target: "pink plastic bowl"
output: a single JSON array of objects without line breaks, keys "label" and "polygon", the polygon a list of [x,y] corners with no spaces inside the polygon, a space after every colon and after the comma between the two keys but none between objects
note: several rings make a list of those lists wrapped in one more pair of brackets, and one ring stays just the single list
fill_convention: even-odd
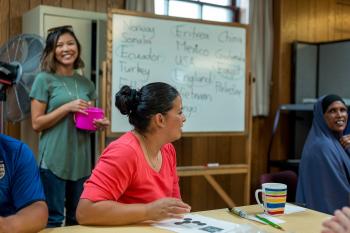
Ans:
[{"label": "pink plastic bowl", "polygon": [[84,130],[95,131],[98,129],[94,126],[93,121],[95,119],[100,119],[104,118],[104,112],[102,109],[94,107],[91,107],[84,110],[89,114],[87,115],[79,112],[75,113],[75,122],[76,128],[77,128]]}]

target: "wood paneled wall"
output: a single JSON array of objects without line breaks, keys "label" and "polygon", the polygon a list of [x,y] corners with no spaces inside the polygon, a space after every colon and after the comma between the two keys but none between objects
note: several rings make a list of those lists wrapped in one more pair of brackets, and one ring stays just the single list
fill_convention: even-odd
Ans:
[{"label": "wood paneled wall", "polygon": [[[336,0],[274,0],[274,7],[275,46],[271,99],[271,114],[267,117],[257,117],[253,119],[252,152],[252,191],[258,186],[258,177],[267,170],[267,150],[272,128],[274,113],[280,103],[290,103],[291,97],[291,43],[295,40],[299,40],[315,42],[350,38],[350,4],[338,4]],[[244,162],[242,145],[245,138],[225,136],[220,137],[185,137],[175,143],[179,159],[179,165],[201,165],[208,162],[235,163]],[[124,8],[124,0],[0,0],[0,46],[12,36],[21,33],[21,17],[23,13],[40,4],[101,12],[106,12],[108,7]],[[212,209],[226,207],[224,203],[202,177],[183,177],[181,181],[182,196],[185,201],[191,204],[194,210]],[[289,144],[287,119],[282,119],[281,124],[274,141],[273,154],[275,158],[284,158],[288,152]],[[217,180],[223,184],[223,188],[233,197],[237,204],[243,204],[243,199],[240,188],[242,177],[236,176],[216,176]],[[20,137],[18,125],[8,124],[7,133],[15,137]]]},{"label": "wood paneled wall", "polygon": [[[276,63],[276,68],[273,79],[275,86],[273,90],[280,104],[281,103],[289,103],[292,97],[291,88],[291,66],[292,48],[291,43],[296,40],[312,42],[321,42],[338,40],[343,39],[350,39],[350,4],[340,4],[337,2],[345,2],[347,1],[329,0],[310,0],[306,1],[300,0],[287,0],[285,1],[276,1],[276,7],[279,14],[275,16],[279,27],[276,36],[278,38],[276,46],[277,50]],[[282,134],[277,138],[278,144],[275,155],[282,155],[287,153],[285,143]],[[272,107],[276,109],[277,105]]]},{"label": "wood paneled wall", "polygon": [[[295,40],[313,42],[320,42],[344,39],[350,39],[350,1],[332,0],[274,0],[274,29],[275,27],[274,46],[273,77],[272,81],[271,104],[271,112],[268,118],[257,118],[253,119],[252,186],[252,191],[258,186],[258,178],[260,174],[266,171],[268,142],[271,135],[273,117],[276,110],[280,104],[290,103],[292,99],[291,79],[292,51],[292,44]],[[289,134],[291,129],[288,128],[288,114],[282,114],[279,129],[275,137],[273,149],[273,158],[278,159],[285,159],[291,145],[290,144]]]},{"label": "wood paneled wall", "polygon": [[[209,137],[185,137],[174,143],[177,151],[178,165],[183,166],[200,165],[204,165],[207,163],[213,163],[217,162],[223,164],[245,163],[244,153],[245,153],[243,146],[246,144],[244,136],[213,136]],[[199,177],[181,177],[180,182],[181,193],[183,200],[191,205],[193,210],[202,210],[228,207],[204,178],[203,175]],[[240,205],[244,204],[243,190],[244,184],[243,186],[244,175],[219,175],[214,177],[222,186],[226,192],[230,195],[236,204]]]}]

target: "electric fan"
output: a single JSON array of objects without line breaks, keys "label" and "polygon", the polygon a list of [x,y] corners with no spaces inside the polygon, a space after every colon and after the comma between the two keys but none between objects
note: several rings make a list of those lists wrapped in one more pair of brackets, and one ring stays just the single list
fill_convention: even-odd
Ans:
[{"label": "electric fan", "polygon": [[[29,116],[30,112],[30,99],[29,94],[36,75],[40,70],[40,60],[44,45],[43,39],[39,36],[31,34],[21,34],[11,39],[0,48],[0,91],[1,117],[1,123],[3,125],[4,111],[5,113],[6,119],[12,122],[17,122],[22,120]],[[3,129],[1,124],[1,131]]]}]

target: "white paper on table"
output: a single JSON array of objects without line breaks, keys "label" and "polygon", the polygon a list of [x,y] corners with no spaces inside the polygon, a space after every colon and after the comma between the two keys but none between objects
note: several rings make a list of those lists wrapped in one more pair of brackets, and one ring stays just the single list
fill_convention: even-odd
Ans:
[{"label": "white paper on table", "polygon": [[[179,233],[219,233],[234,232],[234,230],[238,230],[242,225],[229,222],[208,217],[205,217],[201,215],[193,214],[186,214],[183,219],[169,219],[165,220],[152,224],[153,226],[164,229]],[[203,225],[199,225],[200,222]]]},{"label": "white paper on table", "polygon": [[299,212],[306,211],[306,208],[305,208],[298,206],[287,203],[286,202],[284,214],[289,214]]}]

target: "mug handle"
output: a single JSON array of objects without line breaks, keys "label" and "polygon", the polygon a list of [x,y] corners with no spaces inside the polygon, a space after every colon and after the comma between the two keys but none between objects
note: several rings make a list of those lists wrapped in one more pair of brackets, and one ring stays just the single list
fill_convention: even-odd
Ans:
[{"label": "mug handle", "polygon": [[263,208],[264,208],[264,205],[260,202],[259,195],[260,191],[262,194],[262,189],[257,189],[255,192],[255,198],[258,204]]}]

